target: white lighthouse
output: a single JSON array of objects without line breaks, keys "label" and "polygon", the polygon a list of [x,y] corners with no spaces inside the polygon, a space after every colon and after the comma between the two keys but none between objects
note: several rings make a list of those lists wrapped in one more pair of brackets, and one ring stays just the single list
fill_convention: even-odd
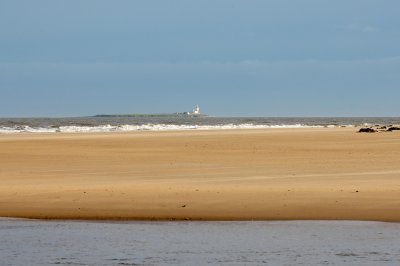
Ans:
[{"label": "white lighthouse", "polygon": [[200,109],[199,105],[196,105],[193,110],[193,114],[196,115],[200,114]]}]

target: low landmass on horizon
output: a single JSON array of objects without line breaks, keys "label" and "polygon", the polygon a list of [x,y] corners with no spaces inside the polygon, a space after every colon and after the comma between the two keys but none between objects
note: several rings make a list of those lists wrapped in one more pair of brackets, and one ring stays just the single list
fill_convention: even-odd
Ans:
[{"label": "low landmass on horizon", "polygon": [[196,105],[193,110],[194,111],[188,112],[190,111],[185,112],[171,113],[149,114],[100,114],[94,116],[96,117],[205,117],[209,116],[200,112],[200,106]]}]

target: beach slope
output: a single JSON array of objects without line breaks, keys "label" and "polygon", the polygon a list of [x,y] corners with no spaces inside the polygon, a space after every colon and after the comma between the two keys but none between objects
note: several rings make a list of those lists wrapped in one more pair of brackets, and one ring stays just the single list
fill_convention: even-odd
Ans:
[{"label": "beach slope", "polygon": [[322,128],[318,129],[282,129],[207,131],[195,131],[67,134],[18,134],[0,135],[0,216],[13,217],[59,219],[72,219],[221,220],[337,220],[361,220],[400,221],[400,132],[391,132],[368,134],[357,133],[355,128]]}]

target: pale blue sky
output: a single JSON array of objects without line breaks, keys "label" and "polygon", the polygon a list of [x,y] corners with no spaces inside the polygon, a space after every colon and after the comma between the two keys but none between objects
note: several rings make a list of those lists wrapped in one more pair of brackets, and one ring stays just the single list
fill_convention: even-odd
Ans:
[{"label": "pale blue sky", "polygon": [[221,116],[399,116],[400,81],[400,0],[304,0],[300,1],[292,0],[203,0],[199,1],[149,0],[144,1],[58,0],[0,0],[0,116],[75,116],[102,113],[152,113],[186,111],[198,102],[206,113]]}]

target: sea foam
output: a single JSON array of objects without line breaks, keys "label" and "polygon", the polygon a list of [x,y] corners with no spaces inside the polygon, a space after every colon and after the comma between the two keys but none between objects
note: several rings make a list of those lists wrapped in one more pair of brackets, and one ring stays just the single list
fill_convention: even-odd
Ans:
[{"label": "sea foam", "polygon": [[262,129],[285,128],[320,128],[324,126],[314,125],[313,126],[300,124],[286,125],[257,125],[249,123],[241,124],[232,124],[210,125],[195,125],[197,124],[189,125],[165,124],[149,124],[135,125],[118,125],[116,126],[108,124],[107,125],[85,126],[72,125],[55,127],[56,126],[40,127],[34,127],[23,125],[9,127],[5,126],[0,126],[0,133],[53,133],[64,132],[68,133],[101,132],[118,132],[141,131],[162,131],[185,130],[218,130],[241,129]]}]

